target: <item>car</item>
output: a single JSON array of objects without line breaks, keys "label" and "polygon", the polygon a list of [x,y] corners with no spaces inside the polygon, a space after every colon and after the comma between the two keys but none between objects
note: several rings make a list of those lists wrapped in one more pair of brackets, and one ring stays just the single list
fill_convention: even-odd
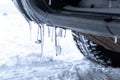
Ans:
[{"label": "car", "polygon": [[86,57],[92,61],[106,66],[119,67],[120,67],[120,0],[13,0],[13,1],[16,6],[20,11],[26,19],[28,21],[33,21],[38,24],[42,24],[53,25],[53,27],[57,27],[65,29],[69,29],[72,31],[73,39],[74,40],[76,45],[82,54]]}]

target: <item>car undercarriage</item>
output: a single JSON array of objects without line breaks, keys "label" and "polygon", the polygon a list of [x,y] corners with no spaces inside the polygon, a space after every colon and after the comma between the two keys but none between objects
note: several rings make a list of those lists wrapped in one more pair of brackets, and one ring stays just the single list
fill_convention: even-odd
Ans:
[{"label": "car undercarriage", "polygon": [[78,48],[82,53],[85,56],[89,59],[95,62],[105,65],[109,65],[115,67],[120,67],[119,61],[120,59],[120,0],[13,0],[13,1],[17,7],[26,19],[26,20],[31,21],[33,21],[38,24],[43,24],[52,25],[53,27],[57,27],[56,26],[61,28],[68,29],[72,30],[73,36],[73,38]]}]

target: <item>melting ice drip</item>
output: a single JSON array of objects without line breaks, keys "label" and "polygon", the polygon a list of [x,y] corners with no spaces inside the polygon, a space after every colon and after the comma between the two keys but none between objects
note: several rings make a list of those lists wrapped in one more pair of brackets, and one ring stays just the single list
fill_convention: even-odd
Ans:
[{"label": "melting ice drip", "polygon": [[[66,37],[66,29],[61,28],[54,26],[49,26],[42,24],[38,24],[38,30],[37,35],[37,39],[36,43],[41,44],[41,54],[45,53],[44,52],[43,49],[44,51],[43,47],[44,49],[44,37],[46,32],[45,28],[46,29],[47,26],[47,30],[48,36],[54,44],[55,45],[55,49],[56,55],[57,56],[61,54],[62,50],[60,43],[60,40],[59,39],[63,37]],[[30,39],[33,37],[31,36],[32,34],[32,25],[29,21],[30,29]]]},{"label": "melting ice drip", "polygon": [[[59,41],[60,43],[59,39],[63,37],[66,37],[66,29],[61,28],[54,26],[50,27],[52,26],[48,26],[48,37],[50,37],[52,41],[54,41],[55,44],[56,56],[61,54],[62,49],[60,44]],[[50,35],[51,34],[53,35]]]}]

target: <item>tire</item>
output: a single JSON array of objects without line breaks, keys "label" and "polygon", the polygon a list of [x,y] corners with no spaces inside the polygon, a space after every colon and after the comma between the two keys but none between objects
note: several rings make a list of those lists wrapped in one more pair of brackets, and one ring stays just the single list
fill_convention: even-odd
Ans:
[{"label": "tire", "polygon": [[94,62],[96,62],[105,66],[120,67],[120,53],[119,52],[115,52],[107,49],[100,45],[90,40],[81,34],[77,32],[72,31],[74,32],[72,32],[73,38],[73,39],[75,42],[77,47],[83,55],[89,59]]}]

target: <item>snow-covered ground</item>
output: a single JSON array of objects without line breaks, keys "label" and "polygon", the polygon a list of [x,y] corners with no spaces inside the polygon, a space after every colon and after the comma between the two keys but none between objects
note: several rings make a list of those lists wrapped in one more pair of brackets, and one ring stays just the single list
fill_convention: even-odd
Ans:
[{"label": "snow-covered ground", "polygon": [[36,24],[32,23],[32,28],[31,41],[30,38],[30,34],[29,25],[12,3],[11,0],[3,0],[1,1],[0,2],[0,80],[119,80],[120,78],[120,69],[118,68],[110,68],[112,67],[106,68],[101,66],[93,63],[88,60],[82,56],[74,44],[74,42],[72,38],[70,30],[67,30],[67,33],[65,38],[60,38],[59,40],[59,44],[61,44],[62,50],[61,54],[57,56],[56,55],[54,43],[50,40],[52,39],[47,36],[48,35],[47,30],[47,26],[46,28],[44,44],[44,49],[42,55],[41,52],[41,45],[34,42],[37,40],[37,31],[38,27]]}]

